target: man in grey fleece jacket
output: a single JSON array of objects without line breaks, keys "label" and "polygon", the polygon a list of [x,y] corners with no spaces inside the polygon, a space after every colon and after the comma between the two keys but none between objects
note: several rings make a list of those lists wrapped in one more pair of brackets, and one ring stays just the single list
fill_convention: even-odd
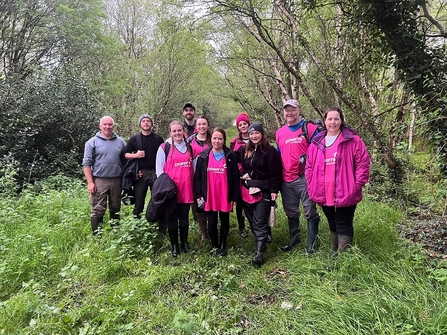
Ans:
[{"label": "man in grey fleece jacket", "polygon": [[82,163],[85,176],[88,184],[89,200],[92,208],[91,217],[91,227],[94,236],[100,231],[100,226],[107,208],[107,201],[109,207],[110,219],[118,225],[119,219],[119,214],[121,206],[121,178],[123,170],[120,158],[121,152],[125,145],[125,141],[116,134],[113,130],[115,125],[112,117],[108,116],[103,116],[100,121],[99,127],[101,131],[87,141],[85,145],[84,158]]}]

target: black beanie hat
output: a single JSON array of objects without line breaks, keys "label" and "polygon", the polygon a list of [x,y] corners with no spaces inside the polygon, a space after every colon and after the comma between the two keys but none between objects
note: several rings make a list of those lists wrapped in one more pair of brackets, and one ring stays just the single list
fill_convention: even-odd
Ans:
[{"label": "black beanie hat", "polygon": [[249,135],[251,131],[257,131],[260,132],[263,136],[264,134],[264,130],[262,125],[263,124],[259,122],[255,122],[251,124],[248,130]]}]

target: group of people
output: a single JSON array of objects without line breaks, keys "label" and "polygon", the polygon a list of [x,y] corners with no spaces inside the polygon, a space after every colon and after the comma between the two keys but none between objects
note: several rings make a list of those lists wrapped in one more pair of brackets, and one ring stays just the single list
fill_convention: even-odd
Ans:
[{"label": "group of people", "polygon": [[315,124],[304,120],[301,115],[301,107],[297,100],[292,99],[285,102],[283,107],[286,124],[276,131],[276,148],[270,144],[262,124],[258,122],[251,123],[249,115],[245,112],[238,115],[236,122],[238,133],[227,148],[226,130],[218,127],[211,130],[208,119],[202,116],[195,118],[195,107],[189,103],[183,107],[184,122],[174,121],[170,123],[170,137],[166,140],[152,131],[153,119],[145,113],[139,119],[140,133],[131,137],[127,143],[113,132],[115,122],[107,115],[100,120],[100,131],[86,143],[83,165],[90,195],[91,213],[91,227],[94,235],[99,232],[108,203],[112,224],[118,224],[121,196],[122,157],[130,161],[138,159],[138,177],[134,187],[135,206],[133,212],[135,218],[141,217],[147,192],[162,175],[170,180],[176,189],[175,203],[160,219],[160,227],[167,229],[173,257],[189,252],[188,238],[190,208],[200,228],[202,242],[209,237],[211,247],[211,255],[227,256],[227,241],[230,229],[230,214],[235,206],[240,237],[247,237],[245,230],[245,217],[248,221],[256,243],[256,252],[252,260],[253,264],[262,265],[265,261],[266,244],[273,240],[269,219],[271,210],[280,193],[289,228],[289,242],[280,249],[284,252],[291,251],[300,241],[300,202],[303,208],[303,215],[307,222],[308,237],[306,250],[310,255],[314,252],[317,239],[320,219],[316,205],[320,205],[329,225],[333,252],[343,251],[353,244],[353,222],[356,205],[362,200],[362,188],[369,179],[370,158],[364,143],[355,131],[346,126],[343,112],[338,108],[329,108],[323,116],[324,130],[320,130]]}]

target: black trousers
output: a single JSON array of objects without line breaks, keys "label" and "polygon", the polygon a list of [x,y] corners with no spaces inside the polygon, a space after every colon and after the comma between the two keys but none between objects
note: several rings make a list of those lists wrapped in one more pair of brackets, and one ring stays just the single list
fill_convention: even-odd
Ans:
[{"label": "black trousers", "polygon": [[[221,234],[220,238],[221,242],[227,238],[230,227],[230,213],[228,212],[206,211],[207,218],[208,224],[208,233],[210,237],[213,247],[218,247],[219,243],[218,224],[218,216],[221,223]],[[223,233],[227,236],[222,236]]]},{"label": "black trousers", "polygon": [[243,215],[243,211],[244,201],[243,203],[242,199],[238,199],[238,200],[236,203],[236,214],[238,225],[238,229],[241,230],[245,228],[245,219]]},{"label": "black trousers", "polygon": [[169,216],[168,221],[168,229],[177,229],[180,227],[189,227],[189,214],[190,204],[178,203],[173,213]]},{"label": "black trousers", "polygon": [[263,193],[263,198],[259,201],[253,204],[249,204],[244,202],[244,211],[247,218],[250,224],[251,230],[255,238],[256,242],[265,242],[269,233],[268,228],[268,219],[270,214],[271,204],[271,197],[270,193]]},{"label": "black trousers", "polygon": [[322,209],[328,221],[330,231],[335,232],[340,235],[354,236],[353,224],[354,214],[356,209],[356,205],[348,207],[339,207],[335,208],[334,206],[322,206]]},{"label": "black trousers", "polygon": [[149,187],[152,191],[152,187],[156,179],[156,175],[154,170],[142,170],[143,176],[135,183],[134,188],[135,205],[133,211],[133,216],[139,217],[143,210],[148,189]]}]

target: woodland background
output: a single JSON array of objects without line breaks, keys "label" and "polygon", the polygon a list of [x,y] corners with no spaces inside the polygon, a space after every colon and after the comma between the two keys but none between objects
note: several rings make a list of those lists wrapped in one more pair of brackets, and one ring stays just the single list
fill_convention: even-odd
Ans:
[{"label": "woodland background", "polygon": [[[82,176],[80,165],[84,142],[98,130],[98,119],[105,114],[113,115],[117,123],[116,132],[126,139],[137,130],[138,116],[145,112],[153,116],[158,132],[167,137],[169,121],[181,118],[181,109],[185,102],[193,103],[200,114],[206,115],[214,126],[232,127],[236,115],[245,109],[254,120],[262,121],[271,135],[283,124],[282,103],[291,97],[300,100],[305,118],[319,118],[326,108],[338,105],[346,112],[348,123],[361,134],[374,158],[373,183],[393,198],[407,197],[403,190],[409,169],[422,169],[432,181],[441,183],[447,173],[447,148],[444,137],[447,126],[446,1],[392,1],[388,0],[334,1],[238,1],[62,0],[4,0],[0,5],[0,165],[14,167],[17,189],[53,175]],[[410,155],[417,152],[428,154],[427,164],[411,167]]]},{"label": "woodland background", "polygon": [[[198,1],[104,0],[3,0],[0,4],[0,333],[8,334],[447,334],[447,221],[447,148],[445,137],[447,126],[447,1],[402,0]],[[229,237],[229,257],[209,258],[209,244],[200,244],[198,226],[191,223],[191,253],[171,258],[168,241],[157,235],[156,227],[132,218],[130,206],[123,206],[121,225],[112,231],[107,223],[101,240],[92,237],[89,225],[89,203],[81,166],[85,141],[98,131],[99,118],[107,113],[117,120],[116,132],[126,139],[138,131],[137,119],[143,112],[153,116],[157,132],[167,137],[169,121],[180,118],[183,105],[190,101],[213,125],[227,128],[229,137],[235,136],[234,117],[243,110],[265,125],[271,140],[276,129],[283,124],[282,105],[286,99],[297,98],[307,119],[319,118],[327,107],[341,106],[349,124],[362,136],[373,159],[371,178],[355,216],[355,247],[335,259],[331,257],[327,224],[322,216],[318,251],[310,258],[302,245],[286,255],[279,250],[289,236],[284,212],[278,209],[273,242],[267,249],[267,263],[258,270],[251,265],[253,239],[239,239],[234,229]]]}]

